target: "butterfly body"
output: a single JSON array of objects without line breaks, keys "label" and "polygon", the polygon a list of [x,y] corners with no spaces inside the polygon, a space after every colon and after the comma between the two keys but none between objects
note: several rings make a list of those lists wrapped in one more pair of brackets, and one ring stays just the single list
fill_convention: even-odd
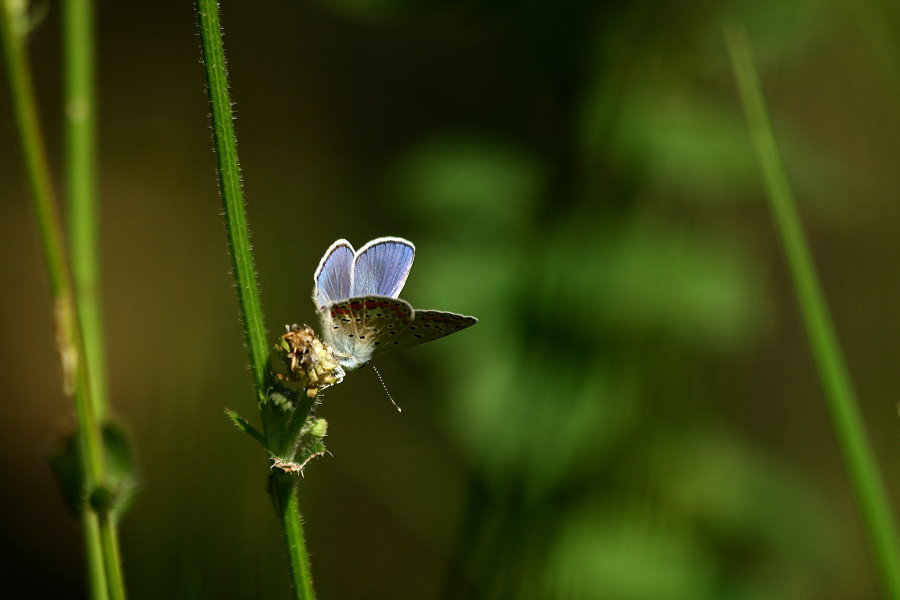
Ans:
[{"label": "butterfly body", "polygon": [[372,358],[382,353],[408,347],[443,337],[477,323],[477,318],[442,311],[416,310],[407,302],[398,297],[411,268],[415,249],[411,243],[401,238],[386,237],[373,240],[355,252],[347,240],[337,240],[325,253],[314,276],[315,283],[313,298],[318,307],[324,340],[335,350],[335,355],[345,371],[350,372],[365,366]]}]

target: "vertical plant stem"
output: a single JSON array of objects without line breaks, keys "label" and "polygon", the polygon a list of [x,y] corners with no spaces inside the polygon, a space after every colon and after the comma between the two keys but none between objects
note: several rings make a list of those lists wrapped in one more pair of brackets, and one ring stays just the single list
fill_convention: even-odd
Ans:
[{"label": "vertical plant stem", "polygon": [[114,518],[110,511],[106,510],[98,514],[100,528],[101,540],[103,545],[109,595],[110,600],[125,600],[126,596],[124,579],[121,568],[121,558],[117,526]]},{"label": "vertical plant stem", "polygon": [[16,125],[23,156],[32,204],[38,227],[39,239],[54,299],[71,301],[70,288],[65,273],[66,269],[60,221],[54,205],[54,196],[46,153],[38,118],[32,83],[24,47],[26,16],[16,11],[17,3],[13,0],[2,0],[2,30],[7,81]]},{"label": "vertical plant stem", "polygon": [[269,351],[250,241],[241,183],[241,179],[222,39],[217,0],[198,0],[196,4],[200,29],[202,55],[207,79],[207,87],[212,117],[220,187],[223,201],[227,236],[238,293],[245,335],[256,391],[260,401],[264,401],[267,383]]},{"label": "vertical plant stem", "polygon": [[[73,395],[78,423],[80,457],[85,480],[85,492],[89,495],[105,483],[105,468],[99,423],[93,405],[81,334],[74,299],[71,278],[65,256],[63,231],[54,196],[46,152],[44,147],[33,89],[24,48],[27,20],[24,10],[25,4],[7,0],[0,0],[0,35],[3,45],[7,77],[17,131],[22,149],[42,253],[54,301],[58,349],[62,360],[64,384],[67,394]],[[110,563],[102,539],[101,515],[89,502],[85,502],[82,514],[91,597],[95,600],[106,600],[108,596],[106,568]]]},{"label": "vertical plant stem", "polygon": [[298,494],[296,476],[277,469],[272,474],[270,478],[271,491],[277,514],[282,525],[288,556],[293,586],[297,600],[315,600],[315,595],[312,585],[312,579],[302,527],[302,520],[298,507]]},{"label": "vertical plant stem", "polygon": [[81,520],[83,531],[91,600],[108,600],[109,596],[107,581],[106,561],[98,512],[86,508],[81,514]]},{"label": "vertical plant stem", "polygon": [[63,110],[64,118],[64,155],[65,195],[68,201],[68,230],[72,275],[97,417],[100,422],[105,421],[108,407],[106,384],[104,341],[99,295],[98,210],[96,175],[96,128],[94,26],[94,0],[63,0],[62,5],[62,49],[64,88]]},{"label": "vertical plant stem", "polygon": [[[98,212],[96,177],[96,127],[94,27],[94,0],[65,0],[62,4],[62,48],[64,91],[63,107],[65,134],[64,152],[66,193],[69,209],[69,243],[74,294],[84,346],[85,359],[96,421],[103,424],[108,412],[104,343],[99,289]],[[112,600],[123,600],[126,596],[120,558],[117,521],[105,510],[97,518],[101,543],[104,547],[104,558],[109,596]]]},{"label": "vertical plant stem", "polygon": [[[269,352],[249,236],[242,189],[230,97],[227,84],[226,67],[217,0],[197,0],[196,4],[201,41],[201,47],[211,111],[220,185],[223,201],[228,243],[233,263],[233,271],[237,285],[245,335],[256,392],[260,402],[265,402],[269,373],[268,364]],[[286,541],[295,595],[298,600],[312,600],[314,596],[297,497],[294,477],[288,473],[283,477],[273,474],[270,492],[273,498]]]},{"label": "vertical plant stem", "polygon": [[767,188],[771,207],[784,248],[789,269],[827,403],[831,419],[883,586],[888,596],[895,599],[900,598],[900,558],[893,519],[873,453],[866,435],[853,386],[843,359],[818,279],[767,113],[764,98],[746,32],[738,26],[726,27],[725,34],[741,99]]}]

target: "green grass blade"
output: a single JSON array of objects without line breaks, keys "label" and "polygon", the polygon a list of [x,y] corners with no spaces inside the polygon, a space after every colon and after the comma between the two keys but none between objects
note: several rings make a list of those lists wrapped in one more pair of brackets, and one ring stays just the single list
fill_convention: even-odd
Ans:
[{"label": "green grass blade", "polygon": [[900,598],[900,558],[893,519],[873,453],[866,435],[853,386],[849,376],[815,270],[789,183],[767,113],[764,98],[746,32],[739,26],[726,27],[725,34],[741,99],[747,119],[749,131],[758,156],[775,221],[783,244],[788,266],[837,439],[863,521],[868,540],[877,564],[878,571],[887,594],[892,598]]}]

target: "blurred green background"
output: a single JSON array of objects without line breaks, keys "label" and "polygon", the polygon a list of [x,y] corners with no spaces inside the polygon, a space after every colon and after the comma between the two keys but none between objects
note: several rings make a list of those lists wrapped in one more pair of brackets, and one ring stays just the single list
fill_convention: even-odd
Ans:
[{"label": "blurred green background", "polygon": [[[879,594],[764,199],[721,36],[723,20],[743,20],[756,50],[771,111],[874,445],[895,505],[899,502],[897,396],[900,193],[900,71],[897,6],[876,0],[828,5],[810,1],[577,2],[362,0],[299,2],[224,2],[223,19],[249,214],[269,329],[274,337],[285,323],[314,322],[310,279],[324,249],[339,236],[359,245],[383,234],[413,239],[419,253],[403,297],[415,305],[477,315],[479,325],[448,339],[376,361],[403,414],[396,413],[371,369],[328,391],[320,413],[329,423],[329,456],[310,465],[300,486],[316,588],[321,599],[864,599]],[[138,448],[142,488],[122,528],[125,569],[132,598],[289,598],[287,568],[266,487],[266,456],[226,421],[224,406],[255,416],[222,226],[192,3],[98,3],[103,270],[111,394],[115,412]],[[73,425],[72,407],[61,393],[51,314],[6,93],[0,95],[1,325],[4,416],[0,429],[1,531],[9,555],[0,565],[6,583],[29,583],[34,597],[79,598],[85,589],[80,528],[66,512],[43,458]],[[60,162],[58,5],[53,2],[29,46],[56,173]]]}]

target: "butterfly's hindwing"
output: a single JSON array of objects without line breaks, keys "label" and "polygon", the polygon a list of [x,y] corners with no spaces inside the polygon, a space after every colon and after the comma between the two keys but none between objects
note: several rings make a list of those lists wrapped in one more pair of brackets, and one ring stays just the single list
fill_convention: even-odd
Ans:
[{"label": "butterfly's hindwing", "polygon": [[402,300],[381,296],[362,296],[331,304],[322,309],[322,322],[325,340],[335,349],[338,358],[344,368],[349,371],[359,368],[370,361],[372,357],[396,346],[395,341],[403,336],[413,319],[413,309],[408,303]]},{"label": "butterfly's hindwing", "polygon": [[431,310],[415,310],[413,322],[392,342],[391,349],[401,349],[438,339],[459,331],[477,323],[477,318],[450,312]]}]

